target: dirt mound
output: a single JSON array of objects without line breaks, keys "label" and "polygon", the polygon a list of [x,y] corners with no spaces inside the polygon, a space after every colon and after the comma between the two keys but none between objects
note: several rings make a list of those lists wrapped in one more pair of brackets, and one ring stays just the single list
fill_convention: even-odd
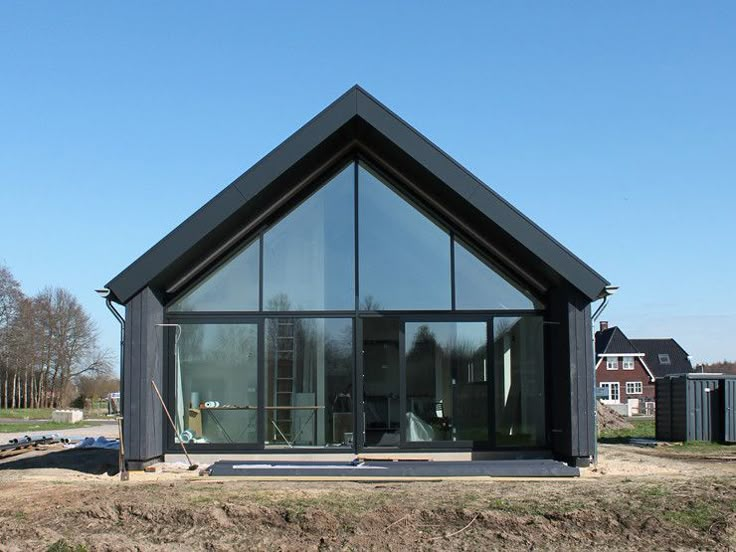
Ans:
[{"label": "dirt mound", "polygon": [[635,427],[622,416],[606,405],[599,401],[597,403],[597,421],[599,434],[602,431],[606,431],[628,429],[632,429]]},{"label": "dirt mound", "polygon": [[[731,477],[707,477],[695,480],[613,478],[609,480],[494,482],[485,485],[474,482],[421,482],[404,484],[252,482],[213,483],[205,479],[166,483],[91,481],[68,484],[27,481],[21,493],[13,486],[0,484],[0,551],[46,550],[64,540],[70,548],[57,544],[55,550],[85,548],[91,552],[225,551],[256,550],[444,550],[569,550],[736,549],[736,509],[723,506],[736,503],[736,481]],[[622,490],[629,499],[620,501]]]}]

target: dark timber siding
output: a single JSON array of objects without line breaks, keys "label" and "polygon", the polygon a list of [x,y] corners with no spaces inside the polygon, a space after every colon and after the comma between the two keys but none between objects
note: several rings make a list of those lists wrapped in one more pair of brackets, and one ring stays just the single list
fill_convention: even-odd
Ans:
[{"label": "dark timber siding", "polygon": [[672,417],[671,426],[671,439],[684,441],[687,437],[687,396],[685,382],[684,380],[673,380],[671,387],[671,403],[670,412]]},{"label": "dark timber siding", "polygon": [[137,469],[149,460],[156,459],[163,454],[163,420],[161,406],[152,389],[151,382],[153,378],[163,394],[162,361],[165,348],[162,328],[154,326],[163,321],[163,308],[156,296],[149,288],[145,288],[126,304],[125,344],[123,378],[123,409],[125,454],[130,468]]},{"label": "dark timber siding", "polygon": [[655,434],[657,440],[668,441],[672,439],[671,390],[671,380],[667,378],[665,379],[660,379],[656,381],[656,399],[655,422]]},{"label": "dark timber siding", "polygon": [[717,374],[684,374],[676,376],[670,376],[657,381],[657,439],[679,441],[723,441],[732,442],[736,441],[736,377]]},{"label": "dark timber siding", "polygon": [[550,294],[547,347],[550,364],[548,375],[551,403],[549,411],[553,453],[558,457],[583,465],[594,452],[594,411],[595,407],[593,395],[594,360],[591,313],[589,301],[573,288],[561,288]]},{"label": "dark timber siding", "polygon": [[732,443],[736,442],[736,380],[732,379],[727,379],[722,382],[720,398],[723,409],[723,419],[724,441],[728,443]]},{"label": "dark timber siding", "polygon": [[687,383],[688,415],[688,429],[687,434],[688,440],[720,441],[720,404],[718,390],[720,382],[716,379],[697,379],[681,378]]}]

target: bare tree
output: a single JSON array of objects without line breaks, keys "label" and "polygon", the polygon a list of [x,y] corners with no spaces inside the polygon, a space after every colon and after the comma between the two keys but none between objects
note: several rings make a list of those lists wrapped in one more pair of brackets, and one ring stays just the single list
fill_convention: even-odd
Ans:
[{"label": "bare tree", "polygon": [[18,282],[6,267],[0,265],[0,405],[6,408],[59,406],[69,398],[74,386],[74,379],[82,375],[109,375],[112,370],[112,355],[110,351],[100,349],[98,345],[98,331],[91,318],[78,301],[69,291],[59,288],[47,288],[32,298],[24,296]]},{"label": "bare tree", "polygon": [[13,354],[12,341],[12,329],[18,316],[23,295],[19,283],[6,266],[0,264],[0,385],[1,383],[0,394],[2,398],[0,405],[6,408],[15,403],[17,381],[18,375],[11,358]]}]

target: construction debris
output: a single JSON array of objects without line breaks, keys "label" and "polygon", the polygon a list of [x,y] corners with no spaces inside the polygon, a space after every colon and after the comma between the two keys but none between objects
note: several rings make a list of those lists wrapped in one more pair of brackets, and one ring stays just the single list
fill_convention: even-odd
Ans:
[{"label": "construction debris", "polygon": [[628,429],[632,429],[635,427],[622,416],[612,409],[598,400],[597,405],[597,418],[598,432],[605,431]]}]

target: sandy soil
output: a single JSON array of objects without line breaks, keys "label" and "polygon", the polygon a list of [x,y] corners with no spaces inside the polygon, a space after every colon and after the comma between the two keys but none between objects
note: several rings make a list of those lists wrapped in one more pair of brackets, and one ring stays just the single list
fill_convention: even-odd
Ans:
[{"label": "sandy soil", "polygon": [[214,550],[465,550],[582,549],[645,550],[736,550],[736,461],[662,457],[659,451],[623,445],[602,445],[600,463],[577,480],[503,480],[390,483],[354,483],[218,481],[176,468],[157,474],[132,473],[131,481],[122,483],[113,475],[116,456],[107,451],[98,455],[76,452],[76,459],[51,451],[0,461],[0,551],[44,550],[61,540],[87,550]]}]

